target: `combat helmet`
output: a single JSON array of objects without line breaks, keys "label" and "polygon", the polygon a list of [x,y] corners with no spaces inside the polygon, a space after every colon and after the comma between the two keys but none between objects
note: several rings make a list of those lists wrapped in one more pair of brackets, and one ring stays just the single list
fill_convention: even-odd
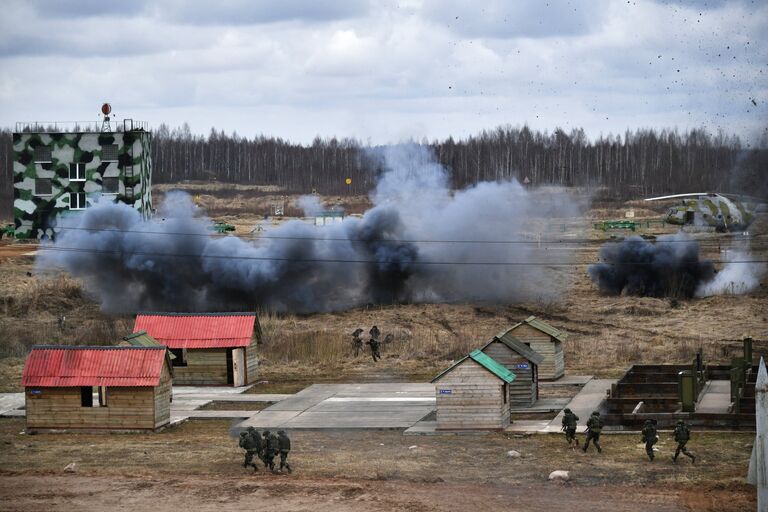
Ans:
[{"label": "combat helmet", "polygon": [[565,413],[571,413],[571,412],[570,408],[566,408],[562,411]]}]

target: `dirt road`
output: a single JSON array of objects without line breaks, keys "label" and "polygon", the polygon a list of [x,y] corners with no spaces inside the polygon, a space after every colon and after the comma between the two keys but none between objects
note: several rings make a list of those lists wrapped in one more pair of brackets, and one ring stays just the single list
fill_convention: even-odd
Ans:
[{"label": "dirt road", "polygon": [[[754,509],[755,490],[744,483],[754,433],[696,433],[691,446],[699,456],[696,464],[670,462],[673,446],[668,433],[662,433],[657,461],[649,463],[637,435],[609,435],[603,441],[603,455],[570,450],[560,435],[516,436],[500,434],[473,436],[404,436],[400,431],[298,431],[292,434],[294,474],[273,475],[242,468],[243,454],[229,433],[229,421],[194,421],[154,434],[89,434],[23,435],[23,419],[0,419],[0,511],[10,511],[197,510],[207,511],[250,510],[265,506],[270,510],[373,511],[559,510],[564,503],[578,504],[578,510],[611,511],[676,511],[741,512]],[[567,484],[549,483],[546,476],[555,469],[569,470],[573,480]],[[519,458],[508,458],[507,451],[515,449],[523,455]],[[68,463],[76,463],[76,473],[63,472]]]},{"label": "dirt road", "polygon": [[564,484],[542,484],[514,486],[493,483],[467,484],[364,481],[356,479],[307,479],[299,477],[265,476],[214,479],[197,477],[173,478],[130,477],[117,479],[105,477],[34,475],[0,476],[1,511],[60,511],[101,512],[105,510],[166,512],[188,510],[217,512],[250,510],[340,512],[361,510],[370,511],[441,511],[492,510],[526,511],[559,510],[566,503],[578,504],[579,509],[597,512],[650,511],[666,512],[689,510],[680,495],[659,489],[613,486],[595,488]]}]

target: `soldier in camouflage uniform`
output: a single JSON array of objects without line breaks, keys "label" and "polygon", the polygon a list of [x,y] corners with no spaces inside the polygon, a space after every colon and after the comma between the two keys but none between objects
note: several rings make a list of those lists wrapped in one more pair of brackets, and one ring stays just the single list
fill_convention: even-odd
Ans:
[{"label": "soldier in camouflage uniform", "polygon": [[291,449],[291,442],[285,431],[281,430],[278,433],[278,442],[280,458],[280,471],[282,472],[284,468],[287,469],[288,473],[292,473],[292,469],[290,465],[287,461],[288,456]]},{"label": "soldier in camouflage uniform", "polygon": [[657,430],[653,420],[647,419],[644,424],[642,431],[642,437],[641,441],[645,443],[645,449],[650,461],[654,461],[654,452],[653,447],[658,440]]},{"label": "soldier in camouflage uniform", "polygon": [[681,452],[691,459],[695,465],[696,456],[687,450],[686,445],[690,438],[690,429],[686,423],[682,420],[678,420],[674,433],[674,439],[677,443],[677,445],[674,456],[672,458],[675,464],[680,453]]},{"label": "soldier in camouflage uniform", "polygon": [[577,424],[579,417],[574,414],[569,408],[564,408],[564,415],[562,421],[562,429],[565,433],[566,440],[570,446],[574,441],[576,447],[579,447],[579,442],[576,436],[576,432]]},{"label": "soldier in camouflage uniform", "polygon": [[599,439],[603,424],[599,411],[593,411],[593,412],[587,422],[587,430],[585,443],[583,447],[583,452],[586,452],[590,442],[593,441],[594,445],[597,449],[599,454],[603,452],[599,443]]},{"label": "soldier in camouflage uniform", "polygon": [[366,343],[370,345],[372,357],[375,362],[381,358],[380,351],[380,341],[376,338],[372,338]]},{"label": "soldier in camouflage uniform", "polygon": [[279,441],[277,437],[269,431],[265,429],[264,436],[266,443],[263,450],[265,466],[269,468],[272,473],[275,473],[274,457],[279,453]]},{"label": "soldier in camouflage uniform", "polygon": [[353,340],[352,340],[354,351],[354,357],[357,358],[360,352],[363,348],[363,343],[364,345],[363,339],[359,336],[363,333],[363,329],[359,328],[352,333]]},{"label": "soldier in camouflage uniform", "polygon": [[247,432],[240,432],[240,439],[239,443],[240,447],[245,449],[245,457],[243,466],[245,467],[252,466],[256,472],[258,469],[257,465],[253,463],[254,454],[261,459],[261,441],[260,437],[253,427],[248,427]]}]

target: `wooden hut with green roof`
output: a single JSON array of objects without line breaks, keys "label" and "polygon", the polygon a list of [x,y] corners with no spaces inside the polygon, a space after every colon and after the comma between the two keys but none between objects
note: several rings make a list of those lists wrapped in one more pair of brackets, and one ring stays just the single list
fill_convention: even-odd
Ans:
[{"label": "wooden hut with green roof", "polygon": [[515,380],[515,374],[478,349],[458,361],[435,377],[432,381],[436,386],[437,430],[502,430],[510,423],[510,410],[508,386]]},{"label": "wooden hut with green roof", "polygon": [[522,341],[511,335],[509,329],[499,333],[479,349],[494,360],[515,374],[516,378],[508,387],[510,408],[530,408],[538,398],[538,368],[544,360],[544,356],[535,351]]},{"label": "wooden hut with green roof", "polygon": [[539,377],[544,380],[554,380],[563,376],[565,368],[563,342],[569,337],[566,333],[540,320],[534,316],[530,316],[523,321],[510,328],[507,332],[544,357],[538,369]]}]

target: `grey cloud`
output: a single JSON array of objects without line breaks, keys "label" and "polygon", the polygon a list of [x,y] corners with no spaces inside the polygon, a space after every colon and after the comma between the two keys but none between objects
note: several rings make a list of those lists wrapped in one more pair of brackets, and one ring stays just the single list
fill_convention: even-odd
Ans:
[{"label": "grey cloud", "polygon": [[538,0],[522,0],[518,1],[496,0],[481,3],[467,0],[426,0],[423,7],[425,16],[429,19],[448,26],[452,30],[467,37],[488,38],[509,38],[524,37],[537,38],[553,36],[571,36],[587,34],[593,31],[604,22],[608,9],[604,0],[585,3],[566,0],[552,0],[545,2]]},{"label": "grey cloud", "polygon": [[215,8],[211,8],[211,2],[204,0],[173,0],[156,5],[156,14],[162,18],[170,18],[183,23],[207,25],[214,24],[239,25],[269,23],[290,21],[324,22],[358,17],[367,14],[369,6],[367,1],[317,0],[283,0],[279,2],[264,0],[220,0],[215,3]]},{"label": "grey cloud", "polygon": [[42,18],[72,18],[95,17],[117,17],[136,16],[142,14],[151,2],[147,0],[112,1],[98,0],[69,0],[65,1],[47,0],[32,0],[28,3]]}]

